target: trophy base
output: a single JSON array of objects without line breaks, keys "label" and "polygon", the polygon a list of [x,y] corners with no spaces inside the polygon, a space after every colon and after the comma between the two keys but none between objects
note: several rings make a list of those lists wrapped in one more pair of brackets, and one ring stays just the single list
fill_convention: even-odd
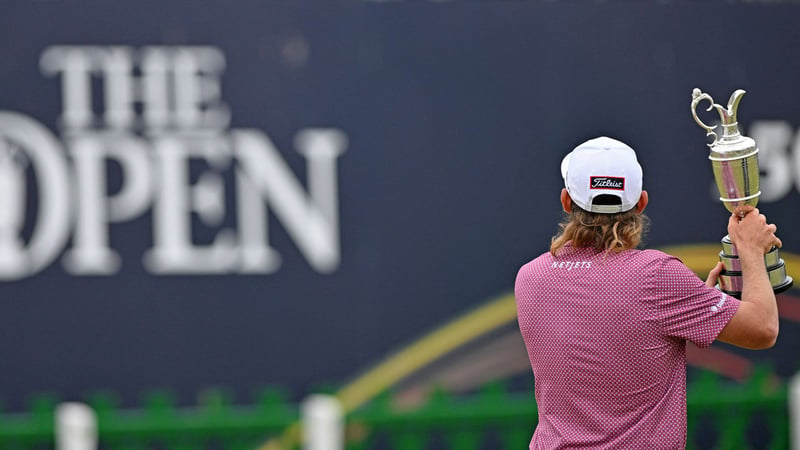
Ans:
[{"label": "trophy base", "polygon": [[[724,269],[720,274],[717,287],[723,292],[736,298],[740,298],[743,290],[743,282],[740,261],[737,253],[728,235],[722,239],[722,245],[723,249],[719,254],[719,260],[723,263]],[[793,286],[793,279],[787,274],[785,263],[780,257],[778,248],[774,247],[765,255],[765,264],[770,283],[775,294],[786,291]]]},{"label": "trophy base", "polygon": [[[778,284],[773,286],[773,292],[777,294],[781,293],[789,289],[793,286],[793,280],[791,277],[787,276],[785,280]],[[726,294],[738,299],[741,299],[742,290],[731,290],[723,288],[720,284],[717,284],[717,288]],[[739,273],[738,276],[741,277],[741,273]],[[738,288],[741,289],[741,287]]]}]

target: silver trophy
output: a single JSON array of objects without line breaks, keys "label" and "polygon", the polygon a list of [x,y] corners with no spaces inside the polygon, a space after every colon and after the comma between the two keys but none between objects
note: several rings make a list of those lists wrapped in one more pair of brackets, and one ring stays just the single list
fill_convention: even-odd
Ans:
[{"label": "silver trophy", "polygon": [[[694,119],[707,133],[707,137],[713,137],[713,141],[709,143],[712,168],[722,204],[732,213],[743,215],[757,205],[760,194],[759,185],[758,149],[754,140],[740,134],[737,119],[738,105],[746,91],[737,89],[730,97],[727,107],[714,103],[711,96],[695,88],[692,93],[691,111]],[[728,235],[722,239],[722,250],[718,257],[725,267],[719,277],[719,287],[723,292],[738,298],[742,295],[742,276],[741,267],[737,252]],[[771,284],[775,293],[783,292],[792,286],[793,280],[787,273],[784,261],[780,258],[778,247],[773,247],[765,256],[766,267]],[[710,104],[706,111],[716,109],[720,116],[722,131],[721,136],[715,131],[718,126],[707,126],[697,115],[697,105],[704,100],[708,100]]]}]

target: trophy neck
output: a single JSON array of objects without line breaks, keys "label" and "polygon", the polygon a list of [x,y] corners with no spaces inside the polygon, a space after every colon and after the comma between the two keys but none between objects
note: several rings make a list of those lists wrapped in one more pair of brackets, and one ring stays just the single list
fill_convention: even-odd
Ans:
[{"label": "trophy neck", "polygon": [[744,139],[739,130],[738,126],[738,122],[727,123],[723,122],[721,125],[722,129],[722,135],[720,139],[727,142],[736,142]]}]

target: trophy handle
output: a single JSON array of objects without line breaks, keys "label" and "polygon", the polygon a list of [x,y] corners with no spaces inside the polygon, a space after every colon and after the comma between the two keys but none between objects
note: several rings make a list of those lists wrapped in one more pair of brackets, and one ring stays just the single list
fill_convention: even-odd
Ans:
[{"label": "trophy handle", "polygon": [[698,116],[696,110],[699,103],[704,100],[709,100],[710,105],[705,111],[710,111],[715,108],[719,111],[721,115],[725,113],[724,108],[721,106],[714,103],[713,99],[709,94],[701,92],[699,88],[694,88],[692,94],[693,100],[691,104],[691,109],[692,115],[697,124],[704,128],[707,132],[706,136],[714,136],[713,142],[706,145],[713,146],[717,143],[718,135],[714,131],[718,126],[707,126]]}]

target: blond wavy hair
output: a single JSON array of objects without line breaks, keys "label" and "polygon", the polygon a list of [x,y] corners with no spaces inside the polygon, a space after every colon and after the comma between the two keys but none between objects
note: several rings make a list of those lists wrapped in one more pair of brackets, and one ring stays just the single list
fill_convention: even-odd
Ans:
[{"label": "blond wavy hair", "polygon": [[641,243],[649,227],[649,219],[645,214],[637,212],[635,208],[625,212],[610,214],[592,213],[579,208],[573,202],[571,211],[559,225],[560,231],[551,241],[550,253],[555,256],[566,244],[570,243],[572,247],[592,247],[599,251],[614,252],[620,252],[638,247]]}]

